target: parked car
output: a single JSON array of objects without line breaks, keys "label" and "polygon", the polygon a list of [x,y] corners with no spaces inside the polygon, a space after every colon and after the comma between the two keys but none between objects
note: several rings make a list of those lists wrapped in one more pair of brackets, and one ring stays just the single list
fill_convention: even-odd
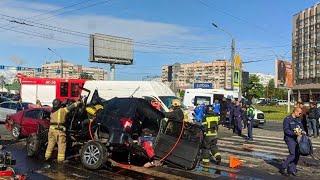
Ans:
[{"label": "parked car", "polygon": [[256,108],[257,107],[252,106],[254,107],[254,113],[255,115],[253,119],[253,125],[254,127],[258,127],[265,124],[266,122],[264,113]]},{"label": "parked car", "polygon": [[9,101],[9,99],[4,96],[1,96],[0,99],[0,103],[7,101]]},{"label": "parked car", "polygon": [[36,133],[38,129],[39,125],[41,125],[46,128],[49,128],[50,122],[50,115],[51,109],[47,107],[42,107],[44,108],[35,108],[23,110],[18,112],[14,114],[8,115],[6,119],[6,128],[10,131],[11,131],[13,137],[17,139],[18,139],[22,137],[26,137],[33,133]]},{"label": "parked car", "polygon": [[0,122],[5,122],[5,120],[7,116],[8,115],[13,114],[21,110],[28,109],[28,108],[31,103],[23,102],[21,103],[22,107],[17,106],[18,102],[12,101],[6,101],[1,103],[0,104]]}]

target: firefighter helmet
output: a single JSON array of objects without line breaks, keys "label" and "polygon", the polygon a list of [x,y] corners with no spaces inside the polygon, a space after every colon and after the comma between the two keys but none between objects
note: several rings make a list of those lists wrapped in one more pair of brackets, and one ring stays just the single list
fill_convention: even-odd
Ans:
[{"label": "firefighter helmet", "polygon": [[52,103],[53,107],[53,109],[59,109],[61,105],[61,101],[58,99],[54,99]]},{"label": "firefighter helmet", "polygon": [[180,107],[181,105],[181,101],[178,99],[173,99],[172,102],[172,107]]}]

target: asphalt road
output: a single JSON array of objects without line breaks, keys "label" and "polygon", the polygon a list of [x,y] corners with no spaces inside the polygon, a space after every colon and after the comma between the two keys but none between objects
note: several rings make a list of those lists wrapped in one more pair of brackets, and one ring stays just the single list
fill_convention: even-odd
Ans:
[{"label": "asphalt road", "polygon": [[[278,122],[268,121],[266,125],[258,128],[254,128],[254,135],[255,141],[251,144],[246,143],[242,138],[234,135],[231,131],[224,127],[220,127],[219,132],[219,139],[218,144],[223,158],[222,165],[222,169],[226,167],[226,171],[222,170],[212,169],[204,171],[198,168],[193,171],[174,170],[162,167],[150,169],[153,171],[164,173],[175,177],[193,179],[206,179],[210,178],[225,179],[285,179],[278,172],[278,168],[282,161],[288,153],[285,145],[282,139],[283,135],[282,130],[282,124]],[[107,168],[97,171],[91,171],[84,169],[78,159],[73,159],[69,162],[63,165],[58,165],[53,162],[49,163],[39,160],[27,157],[25,150],[25,141],[21,140],[17,142],[12,141],[11,135],[6,130],[3,125],[0,125],[1,144],[6,145],[4,149],[11,152],[17,161],[15,168],[18,173],[26,174],[31,179],[173,179],[150,173],[144,173],[118,168],[109,169]],[[311,179],[318,179],[320,176],[319,166],[304,163],[311,159],[301,158],[299,166],[299,175],[296,179],[306,178]],[[230,155],[238,157],[242,162],[241,168],[236,169],[240,172],[228,172],[228,162]],[[320,139],[313,140],[316,148],[320,148]],[[245,134],[246,130],[242,132]]]}]

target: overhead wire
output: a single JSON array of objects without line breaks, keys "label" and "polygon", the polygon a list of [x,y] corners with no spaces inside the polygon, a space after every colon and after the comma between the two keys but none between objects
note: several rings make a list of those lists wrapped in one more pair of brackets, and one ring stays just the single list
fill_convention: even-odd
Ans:
[{"label": "overhead wire", "polygon": [[[79,2],[78,2],[70,5],[59,8],[52,10],[50,10],[46,12],[42,13],[32,16],[25,18],[28,19],[33,19],[35,18],[37,19],[34,20],[39,20],[39,19],[36,18],[38,17],[48,14],[57,12],[63,10],[63,9],[67,9],[78,5],[92,1],[93,0],[84,0]],[[2,27],[6,27],[11,24],[9,23],[5,25],[0,26]],[[15,28],[13,27],[15,26],[11,27],[9,28]]]}]

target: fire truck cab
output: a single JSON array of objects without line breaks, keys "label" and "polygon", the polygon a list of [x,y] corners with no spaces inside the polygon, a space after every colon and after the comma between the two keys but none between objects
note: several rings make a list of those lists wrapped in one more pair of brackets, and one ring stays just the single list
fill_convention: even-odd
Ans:
[{"label": "fire truck cab", "polygon": [[29,102],[35,104],[37,99],[43,104],[41,105],[47,105],[51,106],[54,99],[57,98],[62,101],[68,99],[72,99],[76,100],[80,97],[81,93],[81,86],[82,88],[86,80],[82,79],[73,79],[51,78],[40,78],[26,77],[20,76],[19,79],[21,85],[20,90],[20,95],[23,102]]}]

